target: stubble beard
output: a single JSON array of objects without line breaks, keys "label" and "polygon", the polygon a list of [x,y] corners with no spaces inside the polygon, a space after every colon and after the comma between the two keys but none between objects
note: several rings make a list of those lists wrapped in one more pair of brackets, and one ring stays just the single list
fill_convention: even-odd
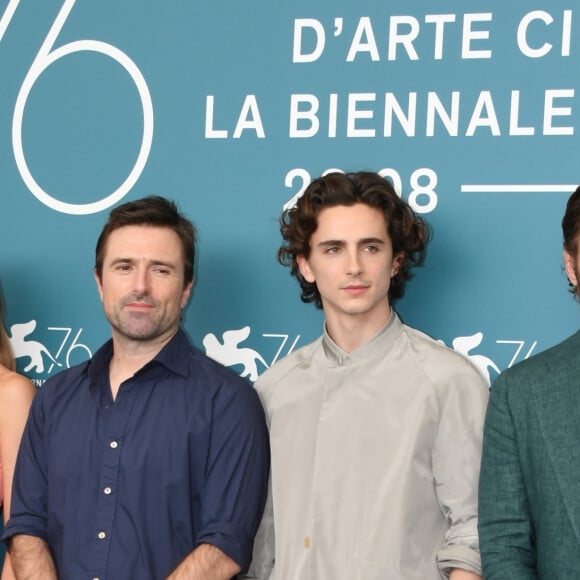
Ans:
[{"label": "stubble beard", "polygon": [[[134,300],[134,299],[123,301],[119,308],[110,313],[105,314],[111,326],[118,335],[126,339],[134,341],[145,342],[155,340],[164,334],[171,326],[171,324],[162,325],[162,321],[157,318],[158,310],[153,310],[150,312],[125,312],[124,309],[125,304]],[[156,305],[150,300],[144,300],[149,304]]]},{"label": "stubble beard", "polygon": [[122,337],[128,339],[135,341],[145,342],[153,340],[161,336],[167,329],[160,326],[158,322],[151,319],[149,315],[137,315],[133,314],[128,317],[129,321],[120,317],[114,319],[109,317],[109,322],[114,330]]}]

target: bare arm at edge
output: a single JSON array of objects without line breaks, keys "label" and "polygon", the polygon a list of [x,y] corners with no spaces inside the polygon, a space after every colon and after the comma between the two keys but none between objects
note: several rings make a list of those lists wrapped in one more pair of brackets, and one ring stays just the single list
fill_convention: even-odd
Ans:
[{"label": "bare arm at edge", "polygon": [[[2,372],[3,368],[0,364],[0,460],[2,468],[4,502],[3,506],[4,516],[4,524],[9,519],[12,484],[16,459],[20,442],[33,398],[36,393],[36,389],[28,379],[14,372]],[[6,552],[1,576],[1,580],[14,580],[15,576],[12,570],[9,553]]]},{"label": "bare arm at edge", "polygon": [[233,560],[218,548],[210,544],[201,544],[190,553],[168,577],[167,580],[229,580],[241,571],[241,567]]},{"label": "bare arm at edge", "polygon": [[482,576],[473,572],[468,571],[458,568],[454,568],[451,572],[449,576],[449,580],[482,580]]},{"label": "bare arm at edge", "polygon": [[16,535],[11,538],[9,545],[9,551],[13,570],[17,580],[58,580],[55,565],[50,551],[46,542],[40,538],[34,536],[22,535]]}]

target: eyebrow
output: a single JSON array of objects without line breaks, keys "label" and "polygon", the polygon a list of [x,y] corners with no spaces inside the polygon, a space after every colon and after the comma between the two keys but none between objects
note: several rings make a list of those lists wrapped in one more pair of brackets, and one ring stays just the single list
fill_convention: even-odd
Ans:
[{"label": "eyebrow", "polygon": [[[175,269],[179,267],[175,263],[161,260],[152,260],[148,262],[148,266],[163,266],[171,269]],[[137,259],[126,257],[118,257],[111,261],[110,265],[113,266],[120,263],[134,263],[140,260]]]},{"label": "eyebrow", "polygon": [[[379,245],[383,245],[387,242],[382,239],[373,237],[363,238],[357,241],[357,245],[374,244]],[[325,240],[316,244],[320,247],[324,247],[337,246],[341,247],[346,245],[346,242],[343,240]]]},{"label": "eyebrow", "polygon": [[383,245],[387,242],[383,239],[372,237],[368,238],[364,238],[358,241],[359,245],[372,244],[379,245]]}]

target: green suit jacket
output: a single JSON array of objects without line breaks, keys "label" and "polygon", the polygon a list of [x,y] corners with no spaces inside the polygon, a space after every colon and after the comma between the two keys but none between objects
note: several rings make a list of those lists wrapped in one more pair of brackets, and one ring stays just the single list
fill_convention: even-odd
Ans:
[{"label": "green suit jacket", "polygon": [[479,492],[479,534],[484,576],[486,580],[522,580],[526,579],[565,580],[580,579],[580,331],[562,343],[504,372],[493,384],[486,418]]}]

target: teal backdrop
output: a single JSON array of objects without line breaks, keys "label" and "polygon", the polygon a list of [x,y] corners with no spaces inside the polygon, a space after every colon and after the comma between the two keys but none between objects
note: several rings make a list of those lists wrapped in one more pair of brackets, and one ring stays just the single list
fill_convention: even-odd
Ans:
[{"label": "teal backdrop", "polygon": [[20,370],[39,385],[62,369],[87,359],[110,335],[92,278],[95,242],[111,207],[153,193],[173,198],[200,230],[195,291],[183,324],[197,346],[252,380],[270,364],[321,334],[322,313],[300,302],[298,285],[274,259],[280,239],[276,222],[285,204],[302,192],[310,179],[330,169],[379,171],[393,180],[399,192],[430,222],[434,233],[425,266],[417,271],[397,309],[405,321],[473,358],[487,378],[575,332],[579,315],[562,269],[560,222],[567,198],[580,181],[579,154],[580,10],[575,2],[556,0],[531,2],[328,0],[205,2],[130,0],[0,0],[0,277],[7,308],[6,321]]}]

